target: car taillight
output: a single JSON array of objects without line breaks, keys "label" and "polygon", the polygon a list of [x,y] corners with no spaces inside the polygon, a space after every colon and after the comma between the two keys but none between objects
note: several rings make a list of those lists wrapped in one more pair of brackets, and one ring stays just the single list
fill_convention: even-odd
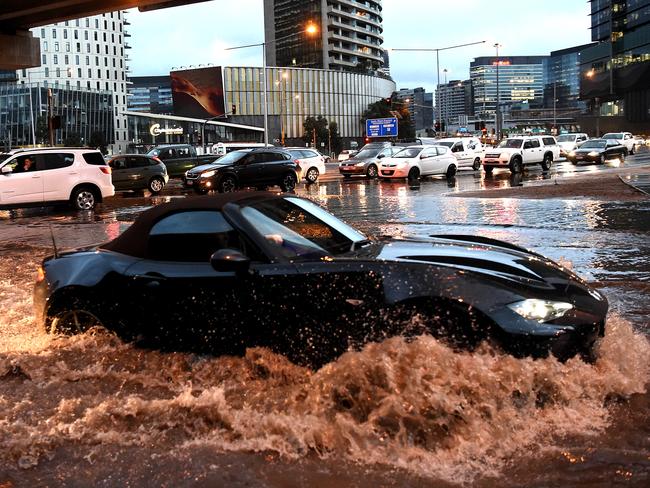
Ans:
[{"label": "car taillight", "polygon": [[102,173],[110,175],[112,172],[112,170],[110,166],[100,166],[99,168]]}]

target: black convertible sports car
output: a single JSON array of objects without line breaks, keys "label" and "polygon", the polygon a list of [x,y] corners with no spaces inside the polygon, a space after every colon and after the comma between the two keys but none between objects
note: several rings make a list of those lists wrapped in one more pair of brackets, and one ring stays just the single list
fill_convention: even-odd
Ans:
[{"label": "black convertible sports car", "polygon": [[597,139],[592,139],[585,142],[577,149],[568,153],[567,159],[575,165],[581,162],[593,162],[603,164],[608,160],[618,159],[623,162],[628,152],[626,147],[615,140]]},{"label": "black convertible sports car", "polygon": [[246,347],[266,346],[302,364],[320,365],[350,349],[397,334],[416,335],[427,333],[447,339],[454,347],[473,348],[486,338],[513,355],[545,356],[550,352],[563,359],[579,353],[589,356],[596,338],[603,334],[608,304],[605,298],[574,274],[539,255],[507,243],[478,236],[444,235],[421,239],[369,239],[307,199],[268,193],[247,192],[179,200],[144,211],[131,227],[116,239],[101,246],[68,252],[44,259],[35,288],[36,315],[48,332],[77,333],[99,323],[128,340],[179,350],[242,354]]}]

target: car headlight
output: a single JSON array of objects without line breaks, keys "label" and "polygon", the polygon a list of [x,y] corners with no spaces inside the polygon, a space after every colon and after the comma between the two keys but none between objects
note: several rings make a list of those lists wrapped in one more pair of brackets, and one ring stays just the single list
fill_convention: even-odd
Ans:
[{"label": "car headlight", "polygon": [[363,162],[359,162],[361,163],[356,163],[356,165],[354,166],[358,167],[362,167],[366,164]]},{"label": "car headlight", "polygon": [[527,299],[522,301],[513,303],[508,305],[510,309],[526,319],[537,321],[541,323],[562,317],[573,308],[572,304],[564,302],[549,301],[537,299]]},{"label": "car headlight", "polygon": [[595,151],[593,151],[588,153],[588,156],[593,157],[595,157],[599,155],[599,153]]},{"label": "car headlight", "polygon": [[201,174],[201,178],[208,178],[213,176],[217,173],[216,172],[215,170],[212,170]]},{"label": "car headlight", "polygon": [[568,154],[569,156],[574,157],[576,155],[575,151],[570,151]]}]

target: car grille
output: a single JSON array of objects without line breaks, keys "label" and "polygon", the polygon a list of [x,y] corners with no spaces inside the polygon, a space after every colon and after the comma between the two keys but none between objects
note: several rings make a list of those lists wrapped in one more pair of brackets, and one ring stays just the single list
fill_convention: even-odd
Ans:
[{"label": "car grille", "polygon": [[486,154],[485,157],[488,158],[494,158],[498,159],[500,156],[500,154]]},{"label": "car grille", "polygon": [[383,170],[382,169],[381,174],[385,176],[390,176],[394,175],[395,171],[393,170]]},{"label": "car grille", "polygon": [[188,172],[187,174],[186,172],[186,179],[189,180],[195,180],[199,178],[200,174],[198,173],[192,173]]}]

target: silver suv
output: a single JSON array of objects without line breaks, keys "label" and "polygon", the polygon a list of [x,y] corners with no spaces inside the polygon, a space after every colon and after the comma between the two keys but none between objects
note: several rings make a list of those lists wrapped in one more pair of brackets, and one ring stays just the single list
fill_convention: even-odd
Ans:
[{"label": "silver suv", "polygon": [[113,196],[115,192],[111,179],[111,170],[100,152],[96,150],[79,148],[40,148],[38,149],[20,149],[0,154],[0,209],[67,203],[79,210],[91,210],[106,197]]}]

